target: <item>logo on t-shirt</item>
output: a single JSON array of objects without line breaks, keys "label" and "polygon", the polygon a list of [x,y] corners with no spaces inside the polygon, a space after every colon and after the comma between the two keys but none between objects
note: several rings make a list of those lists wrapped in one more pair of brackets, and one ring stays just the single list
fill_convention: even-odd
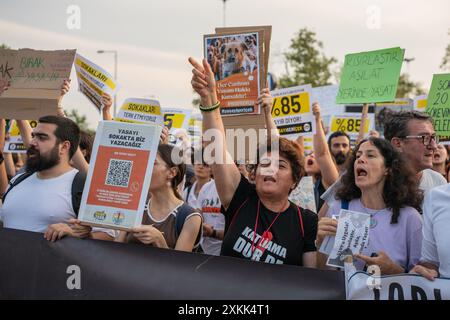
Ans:
[{"label": "logo on t-shirt", "polygon": [[233,246],[233,250],[239,253],[246,258],[256,261],[260,261],[264,253],[267,252],[263,262],[267,263],[278,264],[283,264],[286,257],[287,252],[286,248],[274,242],[272,233],[270,231],[264,232],[262,236],[256,233],[248,227],[246,227]]}]

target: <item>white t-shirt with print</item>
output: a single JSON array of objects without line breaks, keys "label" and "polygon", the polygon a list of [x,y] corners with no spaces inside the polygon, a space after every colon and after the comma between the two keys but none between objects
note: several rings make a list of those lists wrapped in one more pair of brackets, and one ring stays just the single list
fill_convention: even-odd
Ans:
[{"label": "white t-shirt with print", "polygon": [[[211,225],[215,230],[224,230],[225,226],[225,218],[221,211],[221,203],[219,198],[214,180],[212,180],[205,184],[200,191],[197,200],[200,207],[203,215],[204,223]],[[220,255],[222,241],[214,238],[208,237],[203,237],[201,245],[203,250],[206,254],[215,255]]]}]

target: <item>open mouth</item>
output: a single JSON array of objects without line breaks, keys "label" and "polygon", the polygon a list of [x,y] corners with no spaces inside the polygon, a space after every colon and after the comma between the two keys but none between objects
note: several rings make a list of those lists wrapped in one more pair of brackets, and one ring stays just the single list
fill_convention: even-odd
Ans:
[{"label": "open mouth", "polygon": [[434,160],[440,160],[440,154],[434,154],[433,157]]},{"label": "open mouth", "polygon": [[358,168],[356,171],[357,178],[358,177],[363,177],[367,176],[367,172],[366,170],[362,168]]},{"label": "open mouth", "polygon": [[310,158],[307,162],[308,167],[309,166],[312,166],[314,163],[315,162],[311,159]]},{"label": "open mouth", "polygon": [[271,176],[268,176],[264,177],[264,182],[268,182],[268,181],[276,183],[276,179]]}]

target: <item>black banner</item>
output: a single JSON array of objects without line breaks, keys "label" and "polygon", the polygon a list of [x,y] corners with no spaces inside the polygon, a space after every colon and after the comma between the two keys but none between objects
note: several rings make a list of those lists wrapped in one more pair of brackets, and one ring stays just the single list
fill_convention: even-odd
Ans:
[{"label": "black banner", "polygon": [[[0,228],[0,299],[122,299],[231,300],[280,300],[315,299],[345,299],[344,274],[337,271],[325,271],[285,265],[273,265],[225,257],[218,257],[195,253],[188,253],[140,245],[68,238],[53,243],[43,239],[43,234]],[[81,289],[73,288],[77,274],[78,269]]]}]

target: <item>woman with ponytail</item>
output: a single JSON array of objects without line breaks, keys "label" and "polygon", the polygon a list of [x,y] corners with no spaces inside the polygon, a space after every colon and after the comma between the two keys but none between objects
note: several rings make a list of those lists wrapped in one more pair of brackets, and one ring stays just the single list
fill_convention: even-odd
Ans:
[{"label": "woman with ponytail", "polygon": [[131,233],[121,232],[117,240],[118,242],[138,242],[162,248],[168,248],[183,251],[193,251],[199,244],[201,237],[202,218],[201,214],[191,207],[184,203],[177,189],[185,174],[186,168],[185,163],[177,164],[172,159],[173,154],[179,154],[175,149],[176,147],[166,144],[160,144],[154,165],[149,192],[147,205],[145,209],[141,226],[133,229]]}]

